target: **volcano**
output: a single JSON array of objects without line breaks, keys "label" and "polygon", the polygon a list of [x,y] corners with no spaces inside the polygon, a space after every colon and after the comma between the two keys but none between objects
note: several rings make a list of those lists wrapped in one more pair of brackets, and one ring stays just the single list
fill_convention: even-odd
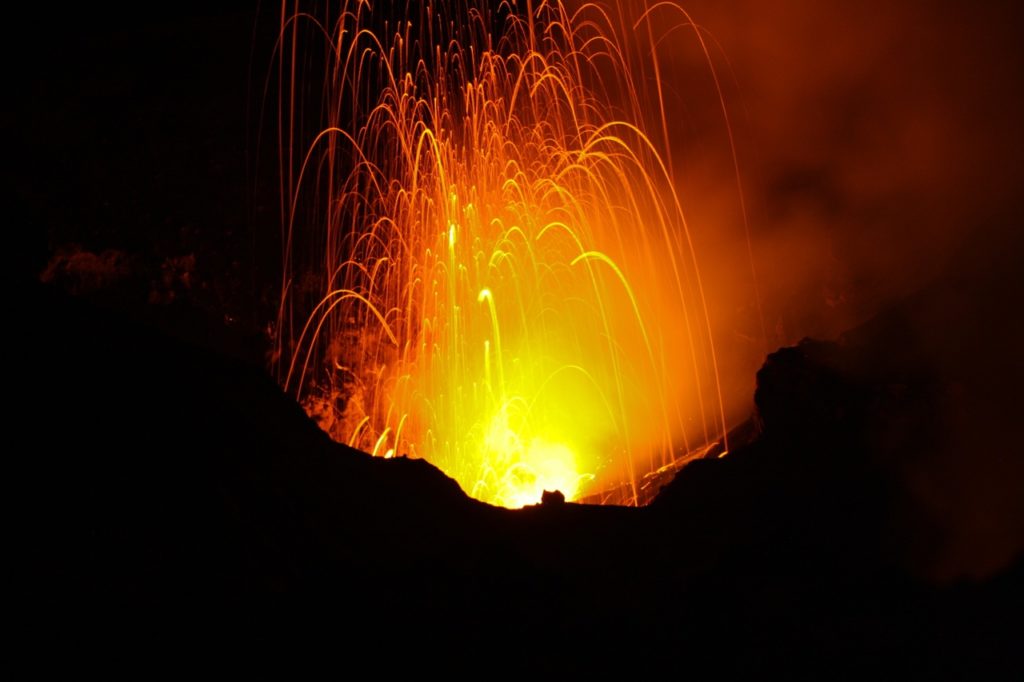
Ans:
[{"label": "volcano", "polygon": [[[25,18],[40,45],[17,75],[15,217],[30,237],[8,319],[16,349],[10,386],[16,553],[27,569],[18,579],[17,652],[38,670],[197,666],[212,660],[257,670],[271,659],[322,661],[339,671],[645,675],[906,674],[916,677],[1019,677],[1019,614],[1024,549],[1020,492],[1024,479],[1016,424],[1024,382],[1020,212],[1016,205],[1020,142],[994,114],[960,154],[989,162],[977,178],[968,162],[955,170],[957,194],[917,177],[894,193],[875,191],[854,154],[844,172],[811,168],[799,141],[765,163],[768,229],[784,248],[817,243],[808,223],[825,222],[854,253],[843,276],[812,281],[765,274],[767,302],[780,295],[793,305],[747,378],[725,383],[750,406],[730,427],[731,442],[648,480],[647,505],[626,507],[572,502],[553,489],[518,511],[485,504],[423,458],[373,456],[332,440],[267,371],[275,293],[277,190],[255,131],[238,124],[252,105],[252,55],[273,44],[279,28],[245,11],[184,7],[154,23],[89,11],[52,20]],[[942,14],[917,8],[935,20],[918,41],[923,52],[959,35],[964,65],[944,71],[950,92],[963,83],[999,92],[1020,58],[1000,51],[998,26],[1014,25],[996,12],[972,14],[986,41],[952,30]],[[876,243],[907,220],[964,216],[966,239],[950,238],[935,266],[863,256],[860,225]],[[1002,93],[999,107],[1010,121],[1021,108],[1019,93]],[[923,69],[913,51],[886,64],[893,71]],[[847,99],[838,97],[843,132],[858,129]],[[992,64],[992,80],[977,86],[970,64]],[[737,78],[758,72],[739,59]],[[779,137],[803,139],[789,127]]]}]

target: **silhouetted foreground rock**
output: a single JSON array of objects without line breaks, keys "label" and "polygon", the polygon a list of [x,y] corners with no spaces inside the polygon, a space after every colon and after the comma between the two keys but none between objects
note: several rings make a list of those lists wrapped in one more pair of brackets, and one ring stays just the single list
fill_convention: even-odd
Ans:
[{"label": "silhouetted foreground rock", "polygon": [[878,420],[905,415],[884,401],[892,387],[855,366],[863,357],[834,344],[808,342],[773,354],[758,375],[757,402],[763,433],[753,444],[722,459],[698,461],[685,468],[648,509],[601,508],[569,504],[546,495],[544,504],[512,513],[467,499],[455,483],[421,460],[379,460],[330,442],[260,370],[182,343],[106,311],[37,287],[16,302],[12,323],[20,330],[17,379],[9,389],[18,402],[11,458],[28,466],[11,481],[21,494],[14,523],[24,536],[29,578],[22,592],[32,605],[19,629],[40,662],[116,663],[141,652],[155,661],[201,659],[214,651],[241,665],[296,647],[347,672],[369,662],[376,673],[403,667],[497,674],[513,671],[627,672],[632,677],[712,669],[722,674],[801,670],[829,676],[908,672],[916,676],[976,674],[1009,668],[1017,645],[1005,624],[1018,617],[1021,564],[988,582],[939,589],[913,578],[901,549],[907,540],[900,480],[880,458]]}]

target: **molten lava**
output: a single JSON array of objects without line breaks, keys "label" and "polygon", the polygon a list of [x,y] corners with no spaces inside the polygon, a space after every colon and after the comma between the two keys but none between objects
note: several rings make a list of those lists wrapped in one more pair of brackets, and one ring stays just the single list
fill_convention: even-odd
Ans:
[{"label": "molten lava", "polygon": [[[543,490],[560,490],[570,500],[612,489],[627,490],[617,501],[635,501],[642,476],[722,437],[725,421],[709,312],[690,232],[672,173],[656,48],[659,21],[687,19],[678,7],[663,4],[625,22],[616,10],[590,3],[573,12],[564,3],[526,1],[488,9],[489,2],[416,2],[396,21],[389,3],[348,2],[314,16],[285,1],[282,10],[280,93],[284,276],[277,334],[281,381],[334,438],[380,456],[402,454],[429,459],[480,500],[511,507],[539,502]],[[303,141],[303,115],[311,108],[324,112],[318,134]],[[324,82],[310,88],[307,74],[324,72]],[[310,34],[319,35],[319,51],[308,47]]]}]

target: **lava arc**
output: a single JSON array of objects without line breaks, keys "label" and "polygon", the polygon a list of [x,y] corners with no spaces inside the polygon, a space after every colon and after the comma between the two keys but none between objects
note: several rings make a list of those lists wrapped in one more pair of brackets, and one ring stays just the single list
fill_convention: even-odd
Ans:
[{"label": "lava arc", "polygon": [[[613,489],[627,491],[618,501],[635,502],[641,477],[721,438],[725,423],[707,294],[671,165],[656,48],[659,22],[687,20],[682,9],[664,2],[627,20],[615,9],[592,3],[574,9],[562,2],[452,2],[408,3],[399,17],[389,3],[348,2],[312,13],[290,2],[283,3],[278,75],[283,219],[283,291],[276,333],[280,380],[333,437],[380,456],[426,457],[479,499],[512,508],[539,501],[542,491],[560,489],[569,500]],[[308,131],[311,110],[320,116],[315,132]]]}]

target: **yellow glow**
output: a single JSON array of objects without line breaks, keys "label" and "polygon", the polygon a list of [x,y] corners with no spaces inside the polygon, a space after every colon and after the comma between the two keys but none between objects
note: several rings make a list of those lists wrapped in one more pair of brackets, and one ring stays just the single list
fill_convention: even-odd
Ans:
[{"label": "yellow glow", "polygon": [[478,481],[472,492],[476,496],[486,498],[499,505],[514,508],[540,503],[543,491],[561,491],[567,500],[575,499],[583,483],[593,477],[579,472],[577,459],[572,450],[564,444],[548,442],[537,435],[525,443],[520,430],[511,426],[507,414],[494,415],[489,425],[482,448],[484,459],[492,463],[493,475]]},{"label": "yellow glow", "polygon": [[[640,58],[621,43],[634,29],[612,23],[613,13],[589,2],[576,14],[557,1],[537,4],[532,15],[473,1],[468,17],[440,17],[449,4],[410,3],[412,16],[379,35],[368,27],[369,4],[340,14],[332,25],[317,25],[331,50],[328,124],[299,158],[282,144],[283,191],[289,210],[284,237],[286,278],[278,328],[278,351],[284,359],[283,384],[316,413],[332,436],[377,455],[425,457],[458,481],[469,494],[510,508],[536,503],[544,490],[559,490],[570,500],[613,487],[636,490],[638,478],[725,431],[715,351],[696,253],[660,140],[664,126],[657,69],[645,64],[657,39],[641,29]],[[293,242],[301,237],[324,252],[315,294],[306,294],[291,266]],[[297,224],[307,203],[318,206],[312,226]],[[286,13],[283,40],[306,15]]]}]

